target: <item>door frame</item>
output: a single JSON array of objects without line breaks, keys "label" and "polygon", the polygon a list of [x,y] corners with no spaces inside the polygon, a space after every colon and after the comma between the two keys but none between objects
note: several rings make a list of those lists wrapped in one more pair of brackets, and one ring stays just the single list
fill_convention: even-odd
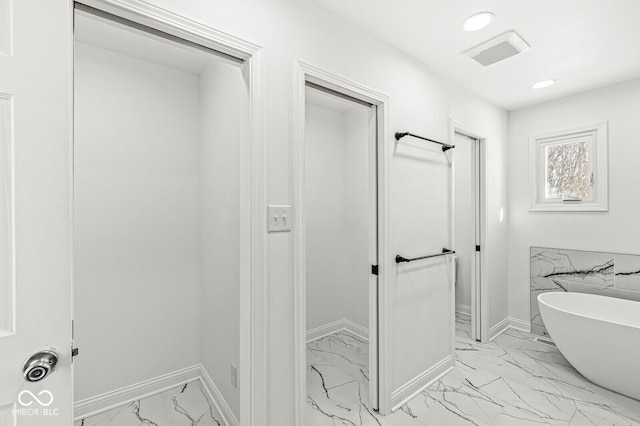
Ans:
[{"label": "door frame", "polygon": [[[473,191],[473,198],[471,202],[474,206],[474,218],[476,233],[476,244],[480,245],[481,251],[474,251],[474,255],[471,260],[471,338],[484,343],[489,342],[488,319],[488,305],[489,283],[487,278],[488,262],[487,237],[486,233],[488,216],[486,197],[487,193],[486,150],[487,137],[450,118],[450,143],[454,145],[455,133],[463,135],[475,140],[472,177]],[[455,187],[453,189],[451,210],[453,215],[455,208]],[[452,241],[455,241],[455,227],[452,220],[451,229]],[[455,307],[455,286],[452,286],[452,295]],[[455,163],[452,171],[455,173]]]},{"label": "door frame", "polygon": [[[240,391],[240,417],[243,425],[259,425],[267,415],[266,385],[267,381],[266,354],[266,282],[267,278],[266,261],[266,226],[263,208],[266,204],[264,130],[264,108],[261,46],[252,43],[219,31],[198,22],[144,2],[133,0],[69,0],[69,5],[73,13],[75,3],[87,6],[187,41],[192,42],[243,60],[241,71],[248,86],[248,102],[249,114],[243,124],[244,129],[241,144],[240,216],[241,221],[240,250],[240,354],[238,376]],[[70,44],[74,45],[74,29],[71,28]],[[71,212],[73,212],[73,199],[71,199]],[[73,100],[73,83],[70,94]],[[72,149],[70,161],[74,162]],[[73,293],[74,283],[72,278],[71,288]],[[73,57],[69,66],[74,67]],[[73,179],[71,191],[73,195]],[[71,373],[73,382],[73,367]]]},{"label": "door frame", "polygon": [[[379,318],[385,313],[384,297],[378,297],[379,293],[385,290],[385,283],[392,282],[393,263],[389,250],[390,235],[389,216],[389,199],[390,189],[389,176],[392,145],[388,134],[389,100],[388,96],[362,85],[296,59],[294,63],[293,115],[293,202],[297,212],[294,216],[293,229],[294,297],[294,385],[295,425],[303,425],[306,403],[306,288],[305,219],[303,213],[305,209],[305,91],[307,81],[371,104],[377,107],[377,206],[378,267],[377,286],[370,285],[369,302],[370,383],[377,381],[378,385],[376,390],[386,388],[390,382],[388,363],[388,358],[377,353],[388,345],[379,338],[389,335],[378,331]],[[391,402],[380,398],[378,402],[378,409],[386,408]],[[370,395],[374,396],[374,386],[370,386]],[[378,369],[372,369],[370,365],[377,365]]]}]

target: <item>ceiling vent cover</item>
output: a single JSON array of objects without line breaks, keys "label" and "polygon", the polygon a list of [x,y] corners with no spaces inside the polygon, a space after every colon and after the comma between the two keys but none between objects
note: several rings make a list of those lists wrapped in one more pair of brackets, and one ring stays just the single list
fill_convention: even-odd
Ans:
[{"label": "ceiling vent cover", "polygon": [[525,51],[531,47],[515,31],[511,30],[466,51],[462,52],[462,54],[470,57],[482,65],[485,66],[491,65]]}]

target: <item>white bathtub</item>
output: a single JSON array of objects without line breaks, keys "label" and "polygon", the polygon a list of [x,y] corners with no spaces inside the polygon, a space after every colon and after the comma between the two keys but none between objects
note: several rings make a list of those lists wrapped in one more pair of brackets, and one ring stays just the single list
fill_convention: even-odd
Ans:
[{"label": "white bathtub", "polygon": [[630,397],[640,400],[640,302],[589,294],[558,292],[551,292],[538,295],[538,302],[543,321],[550,335],[565,358],[586,378],[601,386]]}]

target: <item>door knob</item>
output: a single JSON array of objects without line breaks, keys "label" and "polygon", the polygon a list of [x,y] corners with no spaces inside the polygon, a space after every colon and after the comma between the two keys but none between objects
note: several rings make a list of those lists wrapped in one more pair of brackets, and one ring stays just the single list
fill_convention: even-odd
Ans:
[{"label": "door knob", "polygon": [[49,373],[53,372],[58,361],[58,357],[56,353],[52,351],[42,351],[33,355],[26,360],[23,366],[23,374],[26,381],[35,382],[42,380],[49,375]]}]

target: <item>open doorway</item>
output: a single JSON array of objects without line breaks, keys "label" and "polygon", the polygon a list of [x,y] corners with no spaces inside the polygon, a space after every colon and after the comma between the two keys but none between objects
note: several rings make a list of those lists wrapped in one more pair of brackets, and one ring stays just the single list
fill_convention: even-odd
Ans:
[{"label": "open doorway", "polygon": [[[368,285],[366,296],[368,307],[368,320],[353,337],[367,337],[368,351],[368,379],[359,371],[361,383],[369,382],[367,387],[354,387],[351,397],[362,410],[383,410],[381,404],[385,402],[380,393],[389,380],[383,375],[385,359],[380,357],[380,347],[385,343],[380,332],[385,304],[380,294],[386,283],[392,281],[393,261],[390,253],[389,212],[389,174],[392,145],[385,137],[388,127],[388,97],[384,94],[302,62],[297,62],[298,67],[294,114],[294,204],[298,213],[294,217],[293,223],[294,237],[294,270],[295,388],[295,424],[309,424],[308,411],[318,409],[307,397],[307,371],[311,370],[307,360],[307,332],[315,329],[307,327],[307,215],[308,211],[306,122],[308,105],[307,94],[310,89],[319,90],[317,95],[330,96],[356,104],[358,108],[367,112],[367,128],[359,127],[359,135],[366,135],[367,148],[360,146],[361,151],[366,158],[359,158],[360,166],[366,161],[366,171],[360,170],[360,185],[366,194],[367,206],[357,225],[360,235],[364,225],[368,230],[368,248],[364,248],[368,255],[368,263],[360,265],[362,260],[358,261],[359,274],[367,273]],[[331,163],[326,163],[323,171],[326,175],[335,173]],[[345,245],[333,244],[334,251],[347,254]],[[358,204],[363,208],[364,194],[358,194]],[[342,388],[336,388],[329,393],[341,392]],[[359,251],[357,258],[362,259],[363,252]],[[329,269],[335,265],[323,265]],[[351,232],[347,225],[345,232]]]},{"label": "open doorway", "polygon": [[482,219],[481,214],[482,194],[481,189],[482,139],[455,129],[453,141],[456,147],[454,151],[453,172],[454,185],[453,204],[454,217],[453,224],[453,236],[456,255],[455,308],[456,322],[457,331],[468,333],[472,339],[479,341],[487,338],[483,333],[482,310],[481,254],[482,256],[481,237]]},{"label": "open doorway", "polygon": [[[331,410],[327,407],[344,404],[346,400],[355,403],[376,395],[377,390],[370,387],[371,369],[378,369],[371,364],[370,353],[378,349],[370,345],[370,329],[377,326],[376,320],[370,321],[370,309],[375,308],[375,300],[370,301],[370,286],[378,284],[372,266],[377,264],[377,208],[375,203],[377,191],[376,106],[345,96],[309,82],[305,90],[305,132],[304,219],[306,274],[306,398],[311,409],[307,411],[308,417]],[[337,394],[327,389],[340,387],[342,392]],[[313,418],[307,418],[308,424],[313,424]]]},{"label": "open doorway", "polygon": [[246,156],[250,99],[245,60],[89,7],[76,4],[74,36],[74,99],[73,206],[74,342],[80,353],[74,360],[74,409],[77,424],[109,422],[127,423],[176,424],[198,418],[201,424],[238,425],[241,413],[241,396],[249,369],[241,350],[246,309],[242,296],[249,284],[251,239],[249,232],[249,199]]},{"label": "open doorway", "polygon": [[[295,424],[313,424],[310,416],[320,413],[323,404],[330,402],[338,411],[342,391],[347,392],[350,404],[372,413],[378,409],[380,388],[379,335],[380,291],[392,272],[392,260],[389,251],[388,201],[390,145],[385,143],[385,135],[388,100],[386,95],[304,63],[298,62],[298,85],[295,93],[294,204],[298,213],[294,216],[295,330]],[[327,390],[319,404],[308,398],[308,392],[320,394],[334,378],[346,385]],[[334,365],[342,359],[347,365],[330,367],[331,360],[318,360],[324,344],[332,346]],[[346,350],[353,351],[357,364],[342,356]],[[308,343],[319,342],[307,357]],[[337,338],[329,337],[324,343],[318,341],[336,332],[340,333]],[[335,275],[338,269],[351,278]],[[341,366],[349,371],[338,372]],[[323,369],[330,370],[325,377]],[[345,375],[353,378],[343,381]],[[321,287],[325,281],[327,289]]]}]

